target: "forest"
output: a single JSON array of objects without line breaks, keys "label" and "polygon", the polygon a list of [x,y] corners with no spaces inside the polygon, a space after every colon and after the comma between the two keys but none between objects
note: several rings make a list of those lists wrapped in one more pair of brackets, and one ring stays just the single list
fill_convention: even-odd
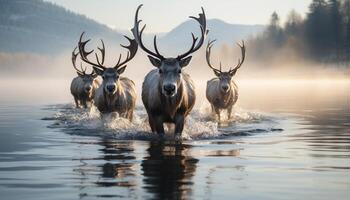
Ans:
[{"label": "forest", "polygon": [[302,58],[306,58],[312,61],[330,64],[343,65],[349,66],[350,58],[350,0],[313,0],[309,6],[309,10],[304,19],[300,14],[293,10],[288,14],[286,22],[282,25],[280,21],[280,16],[275,12],[271,15],[270,22],[265,31],[261,34],[250,41],[252,46],[251,51],[255,58],[259,60],[265,60],[275,56],[279,56],[280,52],[284,52],[288,48],[288,52],[292,52]]}]

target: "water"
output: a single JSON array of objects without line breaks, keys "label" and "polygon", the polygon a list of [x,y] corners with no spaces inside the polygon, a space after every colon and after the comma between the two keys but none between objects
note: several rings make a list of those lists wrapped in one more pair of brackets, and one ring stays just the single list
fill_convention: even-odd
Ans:
[{"label": "water", "polygon": [[134,123],[120,118],[114,119],[107,117],[101,119],[96,110],[78,110],[74,108],[70,97],[64,89],[59,95],[42,93],[55,84],[48,84],[35,91],[24,93],[27,89],[19,86],[26,83],[17,83],[17,92],[9,92],[5,84],[1,84],[0,90],[3,95],[0,101],[0,188],[1,199],[117,199],[153,199],[157,198],[184,199],[310,199],[348,199],[350,191],[350,81],[283,81],[279,83],[268,81],[255,82],[245,81],[239,83],[241,96],[233,120],[227,121],[220,125],[212,121],[207,111],[208,105],[203,101],[197,102],[197,107],[188,119],[182,144],[174,143],[169,134],[165,142],[156,141],[156,135],[149,133],[145,113],[142,106],[137,106]]}]

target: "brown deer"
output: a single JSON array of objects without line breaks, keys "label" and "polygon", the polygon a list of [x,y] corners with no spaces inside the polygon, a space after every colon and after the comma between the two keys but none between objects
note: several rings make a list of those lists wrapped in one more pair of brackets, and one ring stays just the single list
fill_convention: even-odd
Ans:
[{"label": "brown deer", "polygon": [[138,47],[137,43],[134,39],[124,36],[130,43],[128,46],[120,45],[124,48],[128,50],[127,56],[124,61],[121,61],[122,55],[120,54],[117,62],[115,66],[108,68],[104,65],[105,53],[105,49],[103,41],[101,40],[102,44],[102,48],[98,47],[101,54],[101,61],[96,52],[95,54],[97,63],[92,62],[88,59],[88,55],[94,51],[85,52],[85,46],[91,40],[82,41],[83,36],[85,32],[83,32],[80,37],[78,45],[80,54],[83,61],[87,63],[92,65],[97,74],[101,76],[103,80],[101,86],[97,90],[94,99],[94,103],[95,105],[101,113],[108,113],[117,112],[120,116],[128,119],[132,122],[133,115],[133,111],[135,107],[136,97],[136,92],[135,85],[133,81],[125,77],[120,76],[125,70],[128,62],[133,59],[136,54]]},{"label": "brown deer", "polygon": [[72,53],[72,64],[78,75],[78,76],[73,79],[71,83],[70,90],[72,95],[73,95],[76,107],[79,108],[82,106],[87,109],[89,103],[91,106],[94,96],[96,90],[99,86],[100,85],[97,79],[97,75],[94,70],[89,74],[85,73],[87,68],[83,69],[82,64],[81,62],[80,65],[80,70],[76,65],[76,63],[77,57],[79,53],[75,53],[75,52],[77,48],[75,48]]},{"label": "brown deer", "polygon": [[160,54],[157,47],[156,36],[154,36],[154,52],[145,47],[142,41],[142,34],[145,28],[145,24],[140,32],[139,27],[141,20],[138,20],[138,14],[142,4],[137,9],[135,17],[134,26],[132,30],[133,34],[141,49],[146,52],[151,63],[151,64],[157,68],[148,73],[145,78],[142,87],[142,100],[147,112],[150,126],[153,132],[158,133],[160,137],[164,137],[164,123],[175,123],[175,138],[180,139],[184,127],[185,119],[192,109],[195,103],[196,96],[193,82],[187,73],[183,72],[183,68],[189,64],[192,58],[191,54],[198,50],[203,44],[206,33],[207,34],[205,14],[203,8],[199,18],[193,17],[189,17],[196,20],[199,24],[201,35],[200,39],[192,34],[192,45],[188,51],[174,58],[165,57]]},{"label": "brown deer", "polygon": [[215,40],[213,41],[209,41],[206,50],[206,60],[209,67],[213,70],[216,77],[212,79],[207,82],[206,92],[206,96],[211,105],[212,110],[213,114],[215,112],[218,117],[218,121],[221,122],[220,111],[224,109],[227,110],[228,115],[228,119],[230,119],[233,106],[234,106],[237,101],[238,97],[238,88],[233,79],[231,78],[236,74],[237,70],[241,67],[245,59],[245,53],[246,49],[245,48],[244,41],[242,41],[242,45],[238,44],[241,50],[241,59],[238,60],[238,64],[233,68],[226,72],[223,73],[221,63],[219,69],[214,68],[211,63],[210,60],[211,49]]}]

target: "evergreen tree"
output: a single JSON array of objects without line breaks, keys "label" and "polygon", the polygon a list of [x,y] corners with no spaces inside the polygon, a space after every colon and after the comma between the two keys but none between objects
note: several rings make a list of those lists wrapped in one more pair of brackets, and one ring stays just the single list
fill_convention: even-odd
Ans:
[{"label": "evergreen tree", "polygon": [[265,33],[267,40],[271,42],[274,46],[278,47],[282,46],[284,41],[283,30],[280,25],[280,20],[279,16],[276,12],[272,12],[274,13],[271,16],[270,23]]},{"label": "evergreen tree", "polygon": [[329,23],[330,23],[329,33],[330,49],[333,51],[336,56],[336,58],[339,58],[340,51],[343,47],[343,46],[341,42],[342,38],[342,17],[340,9],[340,2],[337,0],[329,0],[329,13],[330,19]]},{"label": "evergreen tree", "polygon": [[302,19],[301,15],[294,10],[292,10],[288,15],[285,25],[285,34],[288,36],[299,36],[302,28],[303,19]]},{"label": "evergreen tree", "polygon": [[341,13],[342,15],[344,31],[344,35],[342,43],[344,44],[344,51],[345,57],[347,61],[350,61],[350,0],[344,0],[342,5],[342,9],[343,8]]},{"label": "evergreen tree", "polygon": [[309,8],[310,10],[307,16],[305,24],[305,40],[310,50],[312,56],[317,59],[321,59],[325,60],[329,55],[330,40],[329,39],[330,32],[329,19],[329,13],[327,8],[327,4],[325,0],[313,0]]}]

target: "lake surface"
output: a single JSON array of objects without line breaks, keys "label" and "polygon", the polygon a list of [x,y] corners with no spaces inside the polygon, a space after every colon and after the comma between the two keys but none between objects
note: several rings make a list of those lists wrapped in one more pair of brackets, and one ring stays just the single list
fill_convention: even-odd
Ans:
[{"label": "lake surface", "polygon": [[188,119],[184,134],[184,140],[181,144],[172,142],[170,135],[166,141],[158,142],[156,135],[149,133],[145,112],[141,105],[137,106],[134,123],[130,123],[124,119],[105,117],[101,119],[95,109],[81,110],[75,109],[68,91],[64,88],[69,82],[59,83],[47,81],[32,89],[27,88],[28,82],[4,81],[0,87],[1,96],[0,103],[0,189],[1,199],[46,199],[156,199],[160,198],[179,199],[349,199],[350,193],[350,81],[342,80],[255,81],[239,81],[240,95],[233,119],[218,125],[210,116],[203,92],[203,87],[198,89],[199,96],[196,108]]}]

